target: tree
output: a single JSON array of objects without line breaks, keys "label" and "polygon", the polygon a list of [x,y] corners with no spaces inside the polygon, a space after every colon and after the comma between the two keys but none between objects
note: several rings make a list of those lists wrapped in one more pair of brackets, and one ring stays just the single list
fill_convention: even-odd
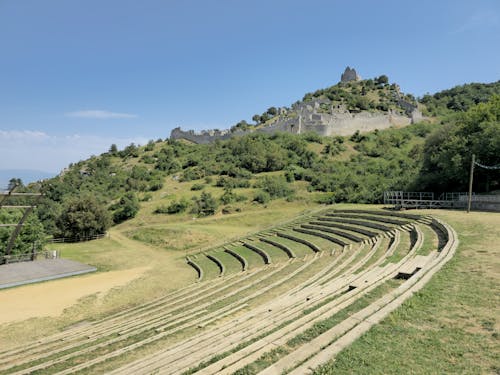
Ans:
[{"label": "tree", "polygon": [[273,106],[273,107],[268,108],[266,113],[270,115],[271,116],[275,116],[279,113],[278,112],[277,108]]},{"label": "tree", "polygon": [[78,240],[82,240],[95,235],[104,234],[109,227],[111,223],[109,212],[90,194],[71,198],[64,203],[61,214],[57,220],[56,224],[59,236]]},{"label": "tree", "polygon": [[[420,178],[417,183],[428,189],[436,190],[465,191],[468,183],[471,155],[475,154],[477,159],[484,165],[498,165],[500,152],[500,96],[493,96],[489,103],[482,103],[471,108],[467,112],[458,114],[427,138],[424,148],[424,162]],[[481,170],[481,173],[475,174],[475,186],[480,189],[488,191],[492,188],[500,188],[500,180],[498,171],[492,170]]]},{"label": "tree", "polygon": [[109,153],[114,156],[118,153],[118,149],[116,144],[113,144],[110,146]]},{"label": "tree", "polygon": [[20,188],[24,186],[22,180],[19,178],[11,178],[9,181],[8,185],[7,190],[10,191],[15,188]]},{"label": "tree", "polygon": [[[10,253],[11,255],[26,254],[30,254],[33,250],[38,251],[43,249],[46,235],[43,226],[38,218],[36,214],[30,214],[27,218],[20,232],[15,241]],[[9,227],[0,227],[0,256],[5,255],[4,253],[8,243],[15,228],[13,225]],[[0,223],[12,224],[16,223],[20,220],[22,215],[21,211],[13,212],[9,212],[5,210],[0,210]]]},{"label": "tree", "polygon": [[257,114],[255,114],[252,118],[253,121],[257,124],[259,124],[261,121],[261,115]]},{"label": "tree", "polygon": [[389,81],[389,79],[387,75],[382,75],[377,78],[376,79],[376,83],[379,84],[387,84]]},{"label": "tree", "polygon": [[117,204],[112,207],[116,210],[113,215],[113,221],[117,224],[129,219],[135,217],[138,212],[140,207],[138,199],[136,195],[132,192],[128,192],[123,196]]}]

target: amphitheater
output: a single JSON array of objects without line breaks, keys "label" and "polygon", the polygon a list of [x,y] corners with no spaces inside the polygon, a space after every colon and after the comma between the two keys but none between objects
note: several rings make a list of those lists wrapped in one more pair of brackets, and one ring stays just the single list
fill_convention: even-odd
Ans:
[{"label": "amphitheater", "polygon": [[327,208],[279,226],[206,251],[186,257],[186,272],[193,272],[198,281],[160,298],[84,325],[74,326],[54,335],[7,351],[0,349],[0,374],[50,373],[55,374],[93,373],[128,374],[247,374],[307,374],[330,359],[419,290],[453,255],[458,244],[457,234],[447,223],[427,215],[419,215],[380,210],[337,210]]}]

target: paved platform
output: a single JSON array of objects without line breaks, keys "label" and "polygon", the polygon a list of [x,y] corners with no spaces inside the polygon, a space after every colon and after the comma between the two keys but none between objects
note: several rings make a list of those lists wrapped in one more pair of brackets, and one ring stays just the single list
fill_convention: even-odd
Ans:
[{"label": "paved platform", "polygon": [[4,265],[0,265],[0,289],[55,279],[87,273],[96,271],[96,268],[91,266],[67,259],[48,259],[29,262],[23,262]]}]

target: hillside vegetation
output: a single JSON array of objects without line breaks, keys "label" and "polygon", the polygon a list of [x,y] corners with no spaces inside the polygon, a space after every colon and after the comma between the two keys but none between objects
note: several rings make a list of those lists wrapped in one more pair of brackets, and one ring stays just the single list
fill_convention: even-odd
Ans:
[{"label": "hillside vegetation", "polygon": [[480,83],[472,83],[459,86],[433,94],[434,95],[426,94],[418,101],[425,105],[426,110],[424,114],[433,115],[433,116],[446,115],[458,111],[462,112],[466,111],[474,105],[487,102],[493,95],[500,95],[500,81],[486,84]]}]

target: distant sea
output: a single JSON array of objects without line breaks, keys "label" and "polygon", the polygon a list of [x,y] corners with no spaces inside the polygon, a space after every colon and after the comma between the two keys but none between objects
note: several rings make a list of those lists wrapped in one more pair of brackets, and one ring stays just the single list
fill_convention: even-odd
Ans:
[{"label": "distant sea", "polygon": [[57,174],[44,171],[34,170],[27,170],[21,169],[17,170],[11,169],[0,169],[0,190],[6,190],[6,189],[11,178],[20,178],[25,185],[29,183],[48,178],[54,177]]}]

